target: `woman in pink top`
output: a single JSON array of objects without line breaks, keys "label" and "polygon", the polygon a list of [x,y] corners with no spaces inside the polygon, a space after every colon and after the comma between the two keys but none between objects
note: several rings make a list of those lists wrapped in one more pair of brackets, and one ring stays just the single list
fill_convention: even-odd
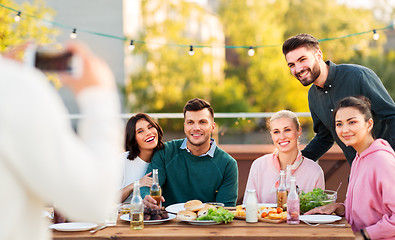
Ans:
[{"label": "woman in pink top", "polygon": [[321,213],[330,214],[334,212],[339,215],[344,215],[355,233],[356,239],[395,239],[395,192],[394,188],[395,182],[395,153],[387,141],[380,139],[376,139],[372,136],[373,120],[370,108],[370,101],[365,97],[345,97],[338,105],[335,115],[336,132],[339,138],[348,146],[352,146],[358,153],[352,163],[349,182],[346,199],[344,204],[336,203],[314,209],[305,214]]},{"label": "woman in pink top", "polygon": [[[287,165],[291,165],[291,169],[292,174],[296,179],[296,183],[300,190],[307,192],[311,191],[315,188],[325,188],[324,174],[320,166],[315,162],[302,156],[298,146],[298,138],[302,135],[302,130],[298,118],[293,112],[287,110],[283,110],[274,114],[270,120],[270,132],[273,143],[276,147],[276,151],[272,154],[265,155],[255,160],[251,166],[246,189],[255,189],[257,194],[258,202],[263,203],[276,203],[276,190],[278,185],[280,170],[286,170]],[[246,193],[242,202],[246,201]]]}]

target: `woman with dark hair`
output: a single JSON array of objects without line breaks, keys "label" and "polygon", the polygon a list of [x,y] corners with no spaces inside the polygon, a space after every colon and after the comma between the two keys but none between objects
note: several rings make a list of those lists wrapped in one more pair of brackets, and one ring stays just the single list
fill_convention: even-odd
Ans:
[{"label": "woman with dark hair", "polygon": [[347,146],[353,147],[358,153],[352,163],[349,181],[345,203],[335,203],[313,209],[305,214],[313,214],[317,213],[330,214],[335,213],[339,215],[344,215],[355,233],[356,239],[395,239],[395,193],[394,189],[395,181],[395,152],[386,140],[382,139],[375,139],[372,134],[372,130],[374,122],[370,108],[370,101],[365,97],[360,96],[356,97],[347,97],[341,100],[334,112],[335,114],[335,124],[336,132],[341,141]]},{"label": "woman with dark hair", "polygon": [[121,195],[121,202],[129,202],[132,196],[134,186],[133,184],[135,180],[140,180],[140,186],[145,186],[150,187],[152,184],[152,179],[150,176],[152,173],[145,174],[145,173],[153,155],[156,150],[163,148],[164,145],[162,140],[163,136],[163,132],[160,126],[148,115],[144,113],[139,113],[129,119],[126,126],[126,131],[124,161],[124,168]]}]

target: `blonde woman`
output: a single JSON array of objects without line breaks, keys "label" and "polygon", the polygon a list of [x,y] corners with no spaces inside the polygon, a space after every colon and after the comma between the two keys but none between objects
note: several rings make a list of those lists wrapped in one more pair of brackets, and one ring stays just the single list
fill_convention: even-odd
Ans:
[{"label": "blonde woman", "polygon": [[[302,134],[302,129],[295,113],[287,110],[283,110],[274,114],[269,121],[271,138],[276,148],[274,153],[265,155],[255,160],[251,167],[247,183],[246,189],[255,189],[257,194],[258,202],[263,203],[276,203],[276,190],[279,182],[280,170],[286,170],[287,165],[291,165],[291,170],[292,174],[296,179],[296,183],[300,190],[307,192],[311,191],[315,188],[325,189],[324,174],[320,166],[315,162],[302,156],[299,147],[298,139]],[[245,193],[243,202],[247,201]]]}]

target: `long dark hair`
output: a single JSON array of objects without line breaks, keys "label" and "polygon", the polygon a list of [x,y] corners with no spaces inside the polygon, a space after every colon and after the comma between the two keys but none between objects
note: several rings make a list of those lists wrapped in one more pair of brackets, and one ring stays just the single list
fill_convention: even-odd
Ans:
[{"label": "long dark hair", "polygon": [[163,138],[163,131],[159,124],[154,121],[150,116],[144,113],[138,113],[130,118],[127,123],[125,131],[125,151],[129,151],[128,159],[133,160],[140,154],[140,150],[138,144],[136,140],[136,124],[139,120],[143,119],[150,123],[157,130],[158,134],[158,145],[154,148],[154,152],[159,149],[161,149],[164,147]]}]

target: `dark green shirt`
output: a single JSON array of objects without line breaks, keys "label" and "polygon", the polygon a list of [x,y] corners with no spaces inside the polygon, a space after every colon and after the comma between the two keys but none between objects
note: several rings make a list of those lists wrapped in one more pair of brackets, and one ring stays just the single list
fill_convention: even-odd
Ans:
[{"label": "dark green shirt", "polygon": [[380,79],[372,70],[362,66],[350,64],[345,64],[337,65],[330,61],[327,61],[329,68],[328,76],[323,88],[321,88],[313,84],[309,90],[308,97],[309,106],[314,125],[315,136],[302,152],[303,155],[315,161],[328,151],[335,141],[341,148],[346,158],[350,165],[355,157],[356,152],[354,148],[345,146],[336,135],[333,111],[339,101],[348,96],[362,95],[371,99],[372,108],[372,112],[374,116],[374,126],[373,133],[376,138],[382,138],[387,140],[394,149],[395,145],[395,103],[386,90]]},{"label": "dark green shirt", "polygon": [[[215,146],[214,157],[208,155],[202,156],[194,156],[185,149],[180,148],[184,140],[180,140],[175,140],[165,143],[165,147],[155,153],[147,170],[148,174],[153,169],[158,169],[159,181],[165,201],[162,205],[166,206],[177,203],[182,203],[191,200],[197,199],[203,202],[220,202],[225,204],[225,206],[235,206],[238,193],[238,169],[236,160],[219,148]],[[149,187],[141,187],[141,194],[143,198],[149,194]]]}]

